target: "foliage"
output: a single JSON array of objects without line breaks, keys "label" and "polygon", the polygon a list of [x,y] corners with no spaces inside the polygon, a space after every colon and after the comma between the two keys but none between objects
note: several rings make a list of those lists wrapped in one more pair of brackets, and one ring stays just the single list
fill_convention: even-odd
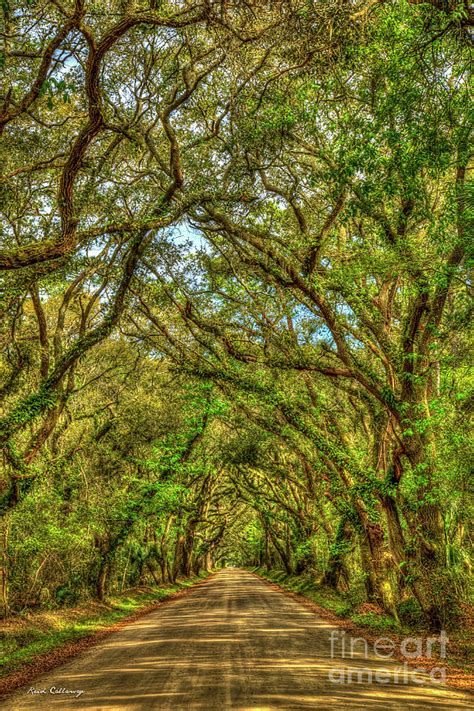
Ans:
[{"label": "foliage", "polygon": [[355,603],[365,599],[383,609],[385,626],[419,614],[434,628],[455,624],[472,585],[470,521],[472,517],[471,446],[467,425],[472,402],[472,373],[469,369],[473,203],[469,69],[473,15],[468,3],[342,1],[253,3],[193,2],[47,2],[3,2],[5,91],[2,101],[0,268],[2,272],[0,383],[0,594],[4,614],[34,607],[53,608],[122,592],[129,586],[168,582],[222,564],[257,565],[321,585]]}]

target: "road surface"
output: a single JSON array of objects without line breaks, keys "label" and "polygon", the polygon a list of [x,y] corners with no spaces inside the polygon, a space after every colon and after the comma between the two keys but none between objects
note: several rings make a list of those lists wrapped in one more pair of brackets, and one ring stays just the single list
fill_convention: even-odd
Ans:
[{"label": "road surface", "polygon": [[[294,709],[369,710],[443,709],[448,710],[473,708],[473,698],[429,681],[428,677],[400,673],[398,661],[378,658],[372,648],[366,652],[361,641],[354,645],[355,656],[343,658],[339,641],[341,632],[294,600],[272,588],[248,572],[235,569],[221,571],[185,596],[125,627],[82,655],[33,682],[1,703],[0,707],[17,711],[28,709],[109,710],[209,711]],[[331,658],[331,631],[333,640],[333,654]]]}]

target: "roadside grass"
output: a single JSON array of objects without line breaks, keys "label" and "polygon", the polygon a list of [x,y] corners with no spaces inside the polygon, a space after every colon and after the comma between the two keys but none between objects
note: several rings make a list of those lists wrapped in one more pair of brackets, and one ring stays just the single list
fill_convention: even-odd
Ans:
[{"label": "roadside grass", "polygon": [[5,677],[25,665],[34,661],[36,657],[52,651],[69,642],[73,642],[103,630],[143,609],[168,598],[177,592],[187,588],[206,577],[210,573],[203,573],[198,576],[179,581],[175,584],[129,590],[123,595],[110,597],[106,603],[91,601],[80,606],[59,608],[38,612],[27,611],[22,614],[0,621],[0,678]]}]

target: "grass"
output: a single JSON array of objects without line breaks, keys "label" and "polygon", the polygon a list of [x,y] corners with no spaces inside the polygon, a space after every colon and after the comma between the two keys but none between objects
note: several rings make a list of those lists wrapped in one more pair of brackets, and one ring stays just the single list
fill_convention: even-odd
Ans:
[{"label": "grass", "polygon": [[367,627],[373,630],[382,631],[392,630],[398,632],[410,632],[406,628],[402,627],[397,621],[389,616],[372,612],[360,614],[351,614],[350,619],[358,625]]},{"label": "grass", "polygon": [[153,604],[169,598],[172,594],[191,586],[208,574],[206,574],[180,581],[173,585],[128,591],[126,595],[111,598],[105,603],[92,602],[88,605],[37,612],[30,612],[9,619],[0,623],[0,678],[12,673],[33,660],[38,656],[52,651],[66,643],[73,642],[102,630]]}]

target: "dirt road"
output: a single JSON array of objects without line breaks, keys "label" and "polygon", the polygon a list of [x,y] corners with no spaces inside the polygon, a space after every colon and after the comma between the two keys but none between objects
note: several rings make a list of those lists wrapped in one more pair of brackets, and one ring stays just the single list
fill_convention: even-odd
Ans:
[{"label": "dirt road", "polygon": [[473,709],[473,698],[429,681],[428,677],[397,672],[401,665],[394,660],[377,658],[371,647],[367,658],[361,641],[354,646],[354,658],[342,658],[339,629],[333,632],[333,654],[331,658],[331,624],[245,571],[229,569],[220,572],[187,595],[124,628],[78,658],[36,680],[0,705],[4,709],[70,709],[190,711],[201,709],[207,711],[293,709],[365,709],[397,710],[414,709]]}]

